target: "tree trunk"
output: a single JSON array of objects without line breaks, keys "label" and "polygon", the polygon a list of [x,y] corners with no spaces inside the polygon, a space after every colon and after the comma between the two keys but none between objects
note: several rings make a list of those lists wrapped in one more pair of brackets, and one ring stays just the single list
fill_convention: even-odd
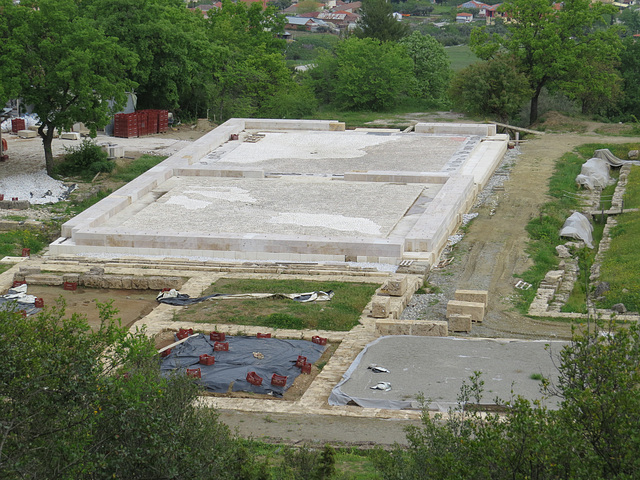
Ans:
[{"label": "tree trunk", "polygon": [[[53,137],[55,129],[54,126],[47,122],[43,122],[38,129],[38,133],[42,139],[44,148],[46,168],[47,173],[50,177],[53,173],[54,167],[53,163],[52,144]],[[46,126],[46,133],[44,130]]]},{"label": "tree trunk", "polygon": [[537,121],[538,117],[538,101],[540,93],[537,89],[534,94],[531,98],[530,107],[530,114],[529,125],[533,124]]}]

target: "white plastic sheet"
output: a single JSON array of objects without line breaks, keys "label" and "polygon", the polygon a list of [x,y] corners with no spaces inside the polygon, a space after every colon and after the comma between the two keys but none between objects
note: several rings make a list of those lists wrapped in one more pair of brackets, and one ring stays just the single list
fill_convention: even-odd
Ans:
[{"label": "white plastic sheet", "polygon": [[609,175],[610,165],[608,161],[600,158],[591,158],[582,165],[581,172],[576,178],[577,183],[591,190],[598,188],[602,189],[615,182]]},{"label": "white plastic sheet", "polygon": [[588,218],[584,215],[578,212],[575,212],[566,220],[560,232],[560,236],[582,240],[586,244],[588,248],[593,248],[593,235],[592,237],[593,228]]}]

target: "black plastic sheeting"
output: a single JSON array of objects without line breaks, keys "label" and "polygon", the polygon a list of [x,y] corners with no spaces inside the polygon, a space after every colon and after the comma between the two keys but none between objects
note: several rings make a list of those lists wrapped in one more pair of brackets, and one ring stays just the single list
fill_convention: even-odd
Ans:
[{"label": "black plastic sheeting", "polygon": [[192,298],[187,294],[183,294],[179,293],[175,296],[170,296],[165,292],[161,292],[156,298],[157,302],[177,306],[183,306],[196,304],[205,301],[214,299],[231,298],[284,298],[303,303],[314,301],[326,301],[331,299],[334,293],[331,289],[326,292],[321,291],[296,294],[281,294],[277,293],[271,294],[221,294],[219,293],[201,297]]},{"label": "black plastic sheeting", "polygon": [[[240,391],[282,396],[301,373],[301,369],[295,366],[298,356],[307,357],[307,362],[315,364],[327,347],[304,340],[287,340],[272,338],[261,338],[245,336],[227,336],[225,342],[229,342],[229,351],[214,351],[214,342],[202,334],[198,334],[191,337],[183,343],[171,348],[170,354],[162,360],[161,370],[167,374],[176,371],[186,374],[186,368],[200,368],[202,378],[194,380],[210,391],[218,393],[227,393],[231,384],[234,392]],[[286,385],[282,387],[270,385],[273,373],[287,377]],[[261,386],[251,385],[246,379],[247,374],[253,371],[263,379]],[[215,356],[215,365],[208,366],[199,364],[199,356],[205,354]],[[258,352],[265,356],[261,359],[254,357],[253,352]]]},{"label": "black plastic sheeting", "polygon": [[26,314],[28,316],[34,315],[38,313],[43,309],[40,308],[36,308],[34,302],[35,297],[26,294],[26,287],[21,290],[19,289],[10,288],[7,294],[0,296],[0,311],[6,311],[17,312],[23,310]]}]

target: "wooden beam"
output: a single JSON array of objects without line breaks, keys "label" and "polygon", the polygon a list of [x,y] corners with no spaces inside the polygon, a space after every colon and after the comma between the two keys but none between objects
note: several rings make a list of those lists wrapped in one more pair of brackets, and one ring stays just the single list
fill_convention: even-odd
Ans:
[{"label": "wooden beam", "polygon": [[491,122],[498,126],[499,126],[516,131],[533,134],[542,135],[545,133],[541,131],[532,130],[501,123],[495,122]]}]

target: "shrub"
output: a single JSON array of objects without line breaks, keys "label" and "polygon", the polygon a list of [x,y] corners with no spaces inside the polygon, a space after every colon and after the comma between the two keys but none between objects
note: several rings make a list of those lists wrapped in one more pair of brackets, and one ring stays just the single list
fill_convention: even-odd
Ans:
[{"label": "shrub", "polygon": [[101,147],[97,145],[90,140],[85,139],[78,147],[65,148],[65,158],[56,168],[56,174],[67,176],[77,175],[86,178],[92,177],[101,172],[111,172],[115,166],[114,162],[108,160],[107,153],[103,151]]}]

